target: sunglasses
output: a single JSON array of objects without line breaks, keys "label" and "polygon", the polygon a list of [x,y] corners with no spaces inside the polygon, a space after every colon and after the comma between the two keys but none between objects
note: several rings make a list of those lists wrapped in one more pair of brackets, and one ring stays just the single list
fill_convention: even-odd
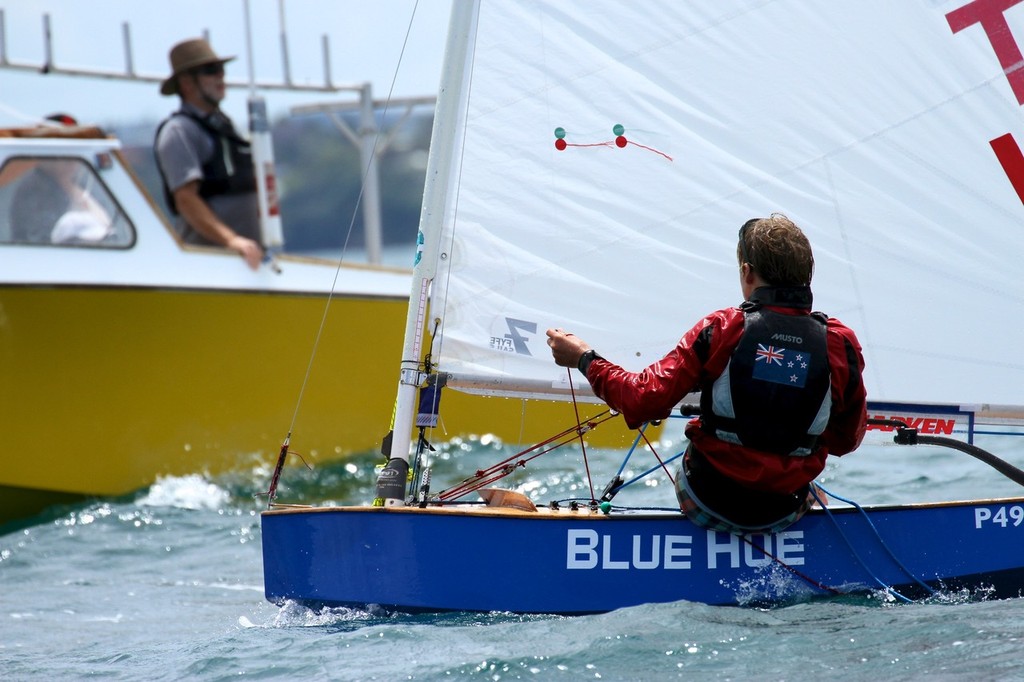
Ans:
[{"label": "sunglasses", "polygon": [[215,64],[209,64],[198,67],[193,71],[196,73],[206,76],[222,76],[225,72],[224,65],[220,63]]},{"label": "sunglasses", "polygon": [[752,226],[760,220],[760,218],[755,218],[747,221],[740,227],[738,235],[741,258],[741,263],[749,263],[753,268],[753,264],[750,258],[746,243],[746,233]]}]

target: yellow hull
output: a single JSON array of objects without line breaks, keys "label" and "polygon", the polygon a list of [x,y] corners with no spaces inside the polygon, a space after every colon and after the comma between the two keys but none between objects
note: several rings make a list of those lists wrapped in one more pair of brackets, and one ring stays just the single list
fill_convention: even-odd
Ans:
[{"label": "yellow hull", "polygon": [[[35,490],[41,503],[65,494],[119,496],[151,484],[159,476],[204,472],[212,474],[257,464],[272,465],[295,414],[291,446],[312,464],[349,453],[378,449],[389,424],[395,397],[406,307],[406,299],[334,297],[304,388],[303,383],[324,310],[325,296],[270,293],[103,288],[8,286],[0,289],[0,432],[4,444],[4,463],[0,470],[0,523],[37,512],[25,503]],[[572,405],[526,404],[516,400],[470,398],[448,390],[441,405],[445,431],[432,434],[437,440],[473,433],[493,433],[509,442],[535,442],[574,423]],[[623,446],[630,438],[618,420],[594,432],[602,445]]]}]

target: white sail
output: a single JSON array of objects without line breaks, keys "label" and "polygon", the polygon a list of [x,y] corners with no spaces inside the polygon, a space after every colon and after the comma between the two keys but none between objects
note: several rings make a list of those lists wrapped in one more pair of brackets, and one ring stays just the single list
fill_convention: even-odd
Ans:
[{"label": "white sail", "polygon": [[[604,357],[636,370],[663,356],[704,313],[741,301],[735,250],[738,227],[749,218],[783,211],[806,230],[816,253],[815,306],[852,326],[864,345],[868,393],[873,400],[1019,404],[1024,377],[1021,353],[1024,289],[1021,283],[1024,205],[991,141],[1009,134],[1024,137],[1020,105],[994,46],[1014,39],[1010,26],[997,41],[988,34],[1001,12],[973,21],[967,2],[851,0],[832,2],[724,0],[716,3],[486,0],[480,6],[477,40],[470,50],[471,76],[467,114],[453,134],[461,156],[457,192],[439,240],[440,269],[434,282],[431,318],[442,320],[443,334],[432,349],[440,370],[452,374],[452,385],[502,395],[564,393],[568,373],[553,364],[543,336],[547,327],[563,327],[588,340]],[[1024,5],[1004,14],[1024,25]]]}]

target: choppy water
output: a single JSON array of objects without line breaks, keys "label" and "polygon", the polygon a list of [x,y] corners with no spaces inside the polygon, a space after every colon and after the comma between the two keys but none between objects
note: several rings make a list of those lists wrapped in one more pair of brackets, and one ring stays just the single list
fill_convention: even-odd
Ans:
[{"label": "choppy water", "polygon": [[[820,677],[843,679],[1024,680],[1024,601],[894,603],[882,595],[821,601],[764,610],[680,603],[640,606],[602,615],[571,618],[500,614],[390,615],[341,610],[314,613],[294,606],[278,607],[263,601],[259,509],[251,493],[267,488],[267,470],[260,469],[210,480],[199,475],[165,480],[127,499],[98,501],[39,517],[29,527],[0,536],[0,678],[12,680],[168,680],[191,679],[436,680],[466,677],[491,680],[644,680],[681,679],[790,680]],[[877,447],[830,464],[822,480],[832,491],[865,504],[1020,495],[1020,487],[962,453]],[[364,503],[371,495],[373,459],[366,457],[309,472],[293,465],[285,472],[282,500]],[[540,501],[585,487],[576,461],[555,458],[531,464]],[[445,448],[434,479],[455,478],[493,460],[495,446],[474,442]],[[591,465],[599,488],[618,468],[605,453],[591,453]],[[671,489],[663,484],[645,486],[637,493],[645,504],[672,504]],[[1024,447],[1005,443],[991,449],[1019,466],[1024,465]]]}]

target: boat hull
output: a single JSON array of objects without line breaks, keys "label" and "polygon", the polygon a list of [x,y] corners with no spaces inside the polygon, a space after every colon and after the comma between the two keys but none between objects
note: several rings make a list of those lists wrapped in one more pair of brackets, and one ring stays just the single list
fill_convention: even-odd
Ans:
[{"label": "boat hull", "polygon": [[504,509],[459,510],[404,508],[299,508],[267,511],[262,514],[263,552],[266,598],[279,604],[289,600],[311,607],[364,607],[375,605],[398,611],[504,611],[524,613],[578,614],[604,612],[639,604],[683,600],[719,605],[779,603],[845,593],[866,593],[888,585],[904,596],[918,597],[932,590],[965,591],[972,597],[1017,597],[1024,586],[1024,499],[869,509],[864,515],[856,509],[816,510],[782,533],[741,537],[697,528],[678,513],[585,515],[567,511],[530,513]]},{"label": "boat hull", "polygon": [[0,364],[4,369],[5,390],[0,393],[7,454],[0,482],[5,487],[97,495],[120,495],[151,483],[157,475],[227,470],[279,449],[297,405],[295,448],[312,461],[372,447],[382,436],[366,428],[366,424],[387,422],[394,390],[366,390],[399,349],[393,334],[377,335],[373,329],[399,329],[406,305],[404,299],[340,297],[333,301],[308,385],[301,385],[313,347],[313,335],[324,312],[325,296],[229,291],[182,291],[133,288],[7,287],[0,289]]},{"label": "boat hull", "polygon": [[[162,475],[215,474],[241,467],[272,464],[295,416],[291,445],[310,464],[379,448],[393,409],[398,373],[394,359],[400,355],[406,297],[334,295],[313,356],[315,335],[324,317],[327,295],[220,289],[201,290],[108,286],[0,286],[0,366],[3,370],[0,410],[6,455],[0,474],[0,524],[31,516],[50,504],[71,502],[84,496],[119,496],[146,486]],[[458,425],[460,432],[434,431],[439,438],[489,432],[511,441],[543,438],[573,423],[571,405],[530,404],[528,414],[521,401],[473,400],[447,393],[441,406],[444,424]],[[625,447],[631,435],[619,424],[594,433],[609,445]],[[396,384],[379,380],[393,371]]]}]

